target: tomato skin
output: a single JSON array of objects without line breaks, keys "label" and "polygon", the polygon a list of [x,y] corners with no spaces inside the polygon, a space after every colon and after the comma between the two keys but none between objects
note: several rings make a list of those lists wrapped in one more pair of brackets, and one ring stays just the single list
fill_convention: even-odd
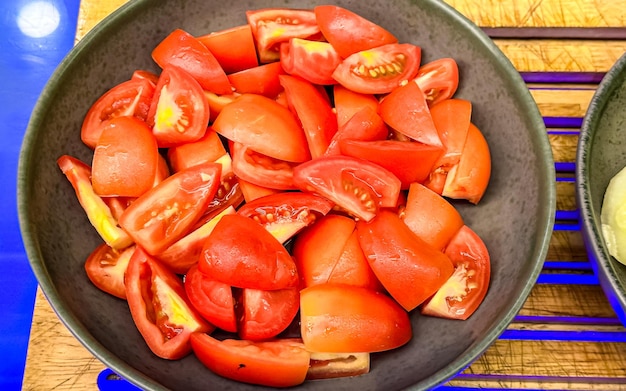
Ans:
[{"label": "tomato skin", "polygon": [[233,171],[237,177],[258,186],[271,189],[286,190],[291,190],[296,189],[293,179],[293,169],[298,164],[275,159],[256,152],[245,146],[236,142],[231,144],[230,150],[232,154]]},{"label": "tomato skin", "polygon": [[242,382],[273,387],[289,387],[298,385],[304,382],[309,367],[310,355],[300,340],[288,339],[281,339],[259,342],[230,339],[220,341],[204,333],[193,333],[191,337],[191,344],[194,352],[200,361],[208,368],[220,376]]},{"label": "tomato skin", "polygon": [[167,65],[163,70],[156,85],[154,96],[146,122],[151,126],[159,147],[164,148],[199,140],[205,133],[208,125],[210,114],[209,106],[201,86],[191,75],[183,69],[172,65]]},{"label": "tomato skin", "polygon": [[366,141],[385,140],[390,131],[380,116],[370,106],[365,106],[351,117],[345,124],[340,127],[331,140],[327,149],[324,155],[334,155],[341,154],[341,143],[345,140],[357,140]]},{"label": "tomato skin", "polygon": [[250,26],[248,24],[214,32],[197,37],[198,40],[209,49],[226,73],[229,74],[258,66],[258,62],[254,40]]},{"label": "tomato skin", "polygon": [[259,153],[277,159],[292,162],[301,162],[311,159],[305,135],[293,114],[286,108],[273,100],[263,96],[254,94],[244,94],[237,98],[231,103],[225,106],[217,117],[213,124],[213,128],[222,136],[232,141],[240,143]]},{"label": "tomato skin", "polygon": [[442,150],[440,147],[428,145],[416,142],[408,142],[389,140],[368,141],[348,139],[344,139],[339,142],[340,150],[344,155],[356,157],[365,159],[377,164],[393,173],[401,182],[401,189],[408,189],[411,184],[415,182],[422,182],[428,177],[436,161],[442,154]]},{"label": "tomato skin", "polygon": [[196,141],[174,146],[168,149],[167,156],[169,162],[174,172],[177,172],[194,166],[194,165],[216,161],[227,153],[218,135],[213,129],[209,127],[202,138]]},{"label": "tomato skin", "polygon": [[412,336],[412,330],[408,314],[392,299],[387,295],[361,287],[339,284],[319,284],[307,288],[301,291],[300,295],[301,329],[302,338],[307,350],[314,352],[376,352],[394,349],[407,343]]},{"label": "tomato skin", "polygon": [[321,156],[322,156],[328,147],[332,138],[337,130],[337,120],[330,104],[325,98],[311,83],[293,76],[285,75],[281,75],[279,78],[281,84],[284,88],[289,106],[293,108],[303,127],[312,159]]},{"label": "tomato skin", "polygon": [[320,85],[328,85],[337,84],[332,75],[337,66],[341,63],[342,59],[330,43],[296,38],[291,38],[288,43],[281,44],[280,51],[280,63],[285,72],[291,75],[300,77],[312,83]]},{"label": "tomato skin", "polygon": [[339,6],[331,5],[323,5],[314,7],[316,19],[322,33],[327,40],[337,51],[342,58],[346,58],[352,54],[360,51],[375,48],[387,44],[397,43],[398,41],[396,37],[388,31],[383,28],[359,15]]},{"label": "tomato skin", "polygon": [[119,117],[111,120],[103,127],[101,135],[95,148],[92,164],[92,184],[95,192],[102,196],[138,197],[154,186],[159,160],[159,155],[157,142],[146,123],[133,117]]},{"label": "tomato skin", "polygon": [[129,234],[119,226],[118,221],[112,214],[111,210],[105,202],[94,191],[91,182],[91,169],[88,165],[77,159],[68,155],[64,155],[57,159],[57,164],[66,177],[74,189],[75,193],[80,204],[85,211],[90,222],[104,241],[110,246],[116,249],[124,249],[132,244],[133,240]]},{"label": "tomato skin", "polygon": [[295,185],[301,190],[320,194],[361,219],[368,221],[373,218],[380,207],[396,207],[401,185],[400,180],[387,170],[366,160],[347,156],[337,155],[335,156],[324,156],[301,164],[294,168],[293,177]]},{"label": "tomato skin", "polygon": [[182,68],[196,79],[203,89],[219,94],[228,94],[232,92],[232,88],[224,71],[215,57],[203,43],[187,32],[181,29],[175,29],[156,46],[152,52],[152,57],[157,64],[162,68],[171,65]]},{"label": "tomato skin", "polygon": [[312,194],[296,192],[284,192],[280,193],[276,193],[261,197],[247,203],[238,210],[239,214],[253,219],[263,225],[279,242],[283,243],[304,228],[314,223],[318,220],[318,216],[324,216],[332,209],[333,203],[327,199]]},{"label": "tomato skin", "polygon": [[473,314],[483,300],[487,292],[490,279],[490,258],[487,248],[481,238],[468,226],[464,225],[454,237],[446,248],[445,252],[454,264],[455,272],[450,278],[421,308],[421,313],[432,316],[437,316],[446,318],[466,320]]},{"label": "tomato skin", "polygon": [[152,352],[159,357],[172,360],[179,359],[191,353],[191,347],[189,339],[192,332],[211,332],[214,328],[203,320],[201,316],[197,314],[187,299],[182,282],[176,275],[163,266],[155,259],[149,256],[141,247],[137,247],[130,259],[125,278],[126,295],[131,314],[136,326]]},{"label": "tomato skin", "polygon": [[235,313],[235,300],[233,296],[232,289],[230,285],[214,280],[198,270],[197,265],[192,265],[186,273],[184,279],[184,285],[185,291],[190,302],[199,314],[211,324],[225,331],[233,332],[237,332],[237,321]]},{"label": "tomato skin", "polygon": [[135,200],[124,212],[120,218],[119,223],[137,243],[141,245],[149,254],[156,255],[163,251],[186,234],[204,212],[207,205],[214,196],[220,183],[221,165],[214,163],[207,163],[192,167],[174,174]]},{"label": "tomato skin", "polygon": [[421,48],[411,44],[394,44],[385,45],[355,53],[346,58],[333,72],[333,78],[339,83],[353,91],[365,94],[386,94],[414,78],[418,71],[421,58]]},{"label": "tomato skin", "polygon": [[299,308],[299,290],[297,287],[277,290],[260,290],[247,288],[242,290],[240,304],[243,309],[240,315],[238,333],[241,339],[253,341],[260,341],[269,339],[275,337],[286,329],[291,324],[298,312]]},{"label": "tomato skin", "polygon": [[362,221],[357,222],[357,229],[359,236],[359,241],[373,271],[387,291],[400,305],[408,311],[412,310],[436,292],[452,274],[454,270],[452,262],[444,253],[432,247],[413,233],[394,212],[387,210],[381,210],[375,218],[369,223]]},{"label": "tomato skin", "polygon": [[374,112],[378,112],[378,99],[372,94],[363,94],[352,91],[340,84],[333,85],[333,95],[339,129],[358,112],[368,107]]},{"label": "tomato skin", "polygon": [[113,87],[102,95],[92,104],[85,117],[81,129],[81,140],[92,149],[94,149],[101,134],[102,125],[113,118],[124,116],[133,116],[145,121],[147,119],[148,113],[155,90],[154,84],[150,80],[136,78],[121,83]]},{"label": "tomato skin", "polygon": [[246,16],[256,42],[259,59],[261,63],[268,63],[279,59],[280,43],[287,42],[292,38],[307,38],[315,35],[320,32],[315,15],[312,10],[304,10],[281,8],[268,8],[257,10],[250,10],[246,11]]},{"label": "tomato skin", "polygon": [[272,99],[276,97],[283,89],[279,80],[279,75],[286,73],[279,62],[274,62],[243,70],[229,75],[228,77],[234,89],[235,93],[243,94],[248,93],[262,95]]},{"label": "tomato skin", "polygon": [[135,250],[135,246],[130,246],[123,250],[116,250],[106,244],[101,244],[90,254],[85,263],[85,270],[88,277],[93,284],[101,290],[126,301],[126,292],[124,284],[124,275],[131,256]]},{"label": "tomato skin", "polygon": [[198,263],[200,271],[215,279],[228,284],[234,287],[267,290],[283,289],[296,287],[298,283],[297,269],[291,256],[278,240],[271,235],[264,227],[252,219],[238,214],[233,214],[222,217],[206,240]]},{"label": "tomato skin", "polygon": [[429,106],[432,106],[444,100],[451,98],[457,90],[459,82],[459,77],[458,66],[455,60],[451,58],[441,58],[421,66],[414,80],[414,81],[424,93]]}]

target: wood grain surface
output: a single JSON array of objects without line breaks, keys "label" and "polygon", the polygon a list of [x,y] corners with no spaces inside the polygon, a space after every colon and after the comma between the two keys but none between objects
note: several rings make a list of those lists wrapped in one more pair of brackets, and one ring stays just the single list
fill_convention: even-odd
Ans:
[{"label": "wood grain surface", "polygon": [[[501,338],[461,374],[450,381],[450,385],[464,387],[569,390],[626,390],[626,342],[566,341],[547,339],[511,339]],[[626,0],[610,1],[598,0],[447,0],[445,1],[480,26],[490,28],[512,27],[535,28],[626,28]],[[104,365],[92,356],[59,321],[39,290],[36,300],[23,386],[24,390],[95,390],[97,375],[104,369]],[[530,332],[557,331],[571,332],[574,337],[590,331],[597,333],[624,332],[600,287],[595,283],[572,284],[560,283],[536,284],[516,320],[507,330]],[[626,50],[626,40],[576,39],[495,39],[496,43],[519,71],[569,71],[606,72]],[[583,117],[595,90],[596,85],[579,85],[566,89],[530,89],[543,116],[562,117]],[[546,261],[555,269],[545,273],[572,273],[584,276],[592,276],[581,235],[577,229],[554,231]],[[97,23],[127,0],[83,0],[81,4],[76,39],[80,39]],[[578,128],[566,132],[552,132],[549,136],[556,162],[571,163],[575,160]],[[571,179],[557,183],[557,210],[576,211],[574,185],[569,172],[556,174]],[[575,270],[560,270],[558,264],[581,265]]]}]

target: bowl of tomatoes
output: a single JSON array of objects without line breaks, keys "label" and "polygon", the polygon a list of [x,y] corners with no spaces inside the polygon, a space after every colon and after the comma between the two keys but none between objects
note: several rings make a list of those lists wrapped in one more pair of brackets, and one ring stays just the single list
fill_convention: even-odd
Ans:
[{"label": "bowl of tomatoes", "polygon": [[576,166],[576,194],[581,216],[581,230],[591,265],[612,307],[622,323],[626,324],[626,259],[623,254],[625,244],[621,210],[625,202],[623,189],[626,173],[623,169],[626,164],[624,157],[623,134],[623,110],[626,74],[626,57],[622,56],[606,74],[593,97],[583,122],[578,144]]},{"label": "bowl of tomatoes", "polygon": [[264,387],[352,390],[434,388],[463,370],[498,338],[522,306],[538,276],[547,252],[555,211],[554,172],[550,146],[540,114],[523,81],[507,59],[481,30],[443,2],[300,1],[287,4],[278,1],[216,3],[207,1],[146,0],[127,3],[87,34],[53,74],[34,110],[21,150],[18,188],[21,229],[30,262],[44,294],[65,325],[99,359],[126,380],[144,389],[260,389]]}]

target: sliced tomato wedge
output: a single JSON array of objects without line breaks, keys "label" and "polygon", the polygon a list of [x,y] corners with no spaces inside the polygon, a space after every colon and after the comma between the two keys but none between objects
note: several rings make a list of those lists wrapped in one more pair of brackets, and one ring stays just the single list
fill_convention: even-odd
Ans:
[{"label": "sliced tomato wedge", "polygon": [[299,289],[295,287],[286,289],[274,290],[262,290],[246,288],[242,290],[238,308],[241,308],[239,319],[238,335],[244,340],[261,341],[276,337],[287,328],[291,324],[298,312],[299,308]]},{"label": "sliced tomato wedge", "polygon": [[162,68],[171,65],[176,66],[183,69],[195,78],[202,87],[202,88],[217,94],[228,94],[232,92],[232,89],[225,72],[215,57],[207,47],[195,37],[181,29],[175,29],[154,48],[152,52],[152,57],[157,64]]},{"label": "sliced tomato wedge", "polygon": [[488,290],[491,270],[488,250],[481,238],[468,226],[464,225],[454,237],[446,248],[445,252],[456,267],[454,273],[435,294],[421,308],[422,314],[447,318],[465,320],[473,314],[483,300]]},{"label": "sliced tomato wedge", "polygon": [[120,218],[119,223],[130,236],[150,254],[154,255],[159,254],[175,242],[187,234],[206,209],[207,205],[213,198],[220,183],[221,165],[214,163],[206,163],[175,173],[134,201],[124,212]]},{"label": "sliced tomato wedge", "polygon": [[282,67],[288,74],[300,77],[312,83],[320,85],[326,85],[337,84],[332,75],[337,66],[341,63],[342,59],[330,43],[296,38],[292,38],[286,43],[282,43],[280,49],[280,63]]},{"label": "sliced tomato wedge", "polygon": [[206,322],[195,310],[188,300],[181,280],[172,272],[163,266],[155,259],[149,256],[141,247],[137,247],[130,259],[127,270],[125,280],[126,295],[129,307],[134,323],[152,352],[160,358],[172,360],[179,359],[189,354],[192,349],[189,339],[192,332],[211,332],[215,328]]},{"label": "sliced tomato wedge", "polygon": [[374,112],[378,112],[378,99],[372,94],[363,94],[352,91],[345,87],[339,84],[333,85],[333,93],[334,103],[337,115],[338,127],[340,128],[358,112],[368,107]]},{"label": "sliced tomato wedge", "polygon": [[357,52],[346,58],[333,72],[333,78],[339,83],[353,91],[366,94],[385,94],[413,79],[417,74],[421,58],[421,48],[411,44],[401,44],[393,43]]},{"label": "sliced tomato wedge", "polygon": [[388,44],[398,43],[398,39],[388,31],[380,26],[353,12],[341,7],[333,5],[323,5],[314,7],[316,19],[322,33],[337,51],[341,57],[345,58],[356,52],[374,48]]},{"label": "sliced tomato wedge", "polygon": [[92,149],[94,149],[102,131],[102,125],[112,118],[127,116],[133,116],[145,121],[147,119],[155,88],[154,84],[150,80],[134,78],[130,80],[123,82],[115,86],[106,92],[92,104],[85,117],[81,129],[81,140]]},{"label": "sliced tomato wedge", "polygon": [[434,105],[444,100],[452,97],[455,93],[459,84],[459,77],[458,66],[455,60],[451,58],[441,58],[428,63],[421,66],[414,81],[424,93],[427,101],[430,106]]},{"label": "sliced tomato wedge", "polygon": [[174,146],[168,149],[167,154],[168,161],[174,172],[178,172],[202,163],[214,162],[224,156],[227,152],[218,134],[213,129],[209,127],[205,132],[204,136],[196,141]]},{"label": "sliced tomato wedge", "polygon": [[124,282],[124,277],[130,258],[135,250],[135,246],[131,246],[121,250],[114,249],[106,244],[101,244],[90,254],[85,263],[85,270],[88,278],[96,287],[105,292],[124,300],[126,299],[126,292]]},{"label": "sliced tomato wedge", "polygon": [[378,165],[363,159],[338,155],[336,156],[324,156],[301,164],[294,168],[293,179],[296,186],[303,191],[314,192],[326,197],[358,218],[368,221],[372,219],[380,207],[393,207],[397,205],[401,184],[400,180],[392,173]]},{"label": "sliced tomato wedge", "polygon": [[333,203],[327,199],[312,194],[296,192],[282,192],[261,197],[247,203],[238,210],[239,214],[253,219],[261,224],[276,238],[282,243],[286,242],[289,239],[304,228],[316,222],[318,218],[327,214],[333,208]]},{"label": "sliced tomato wedge", "polygon": [[293,179],[293,169],[298,164],[272,158],[268,156],[258,153],[247,147],[239,143],[231,143],[233,171],[237,177],[255,185],[270,189],[287,190],[292,190],[296,189]]},{"label": "sliced tomato wedge", "polygon": [[300,340],[290,339],[281,339],[259,342],[231,339],[219,340],[203,333],[196,333],[191,336],[191,344],[194,352],[200,361],[213,372],[223,377],[242,382],[273,387],[291,387],[303,383],[306,378],[310,360],[310,355]]},{"label": "sliced tomato wedge", "polygon": [[235,93],[243,94],[248,93],[262,95],[267,97],[273,99],[283,90],[279,80],[279,75],[284,74],[285,72],[280,62],[273,62],[244,70],[228,75],[229,80],[234,88]]},{"label": "sliced tomato wedge", "polygon": [[265,8],[267,9],[253,10],[246,11],[246,16],[255,38],[259,59],[261,63],[267,63],[278,60],[280,56],[280,43],[287,42],[292,38],[307,38],[319,34],[320,32],[315,15],[312,10],[305,10],[282,8]]},{"label": "sliced tomato wedge", "polygon": [[250,25],[247,24],[214,32],[196,37],[200,42],[205,45],[214,56],[221,66],[224,71],[228,74],[255,67],[258,65],[256,49]]},{"label": "sliced tomato wedge", "polygon": [[331,140],[329,145],[325,153],[327,155],[334,155],[342,153],[341,148],[341,143],[345,140],[357,140],[366,141],[385,140],[389,133],[389,129],[379,115],[369,106],[365,106],[351,117],[345,124],[340,126]]},{"label": "sliced tomato wedge", "polygon": [[241,190],[243,194],[245,202],[247,203],[259,198],[273,194],[276,194],[280,192],[280,190],[270,188],[262,186],[257,185],[251,182],[245,180],[241,178],[238,178],[238,182]]}]

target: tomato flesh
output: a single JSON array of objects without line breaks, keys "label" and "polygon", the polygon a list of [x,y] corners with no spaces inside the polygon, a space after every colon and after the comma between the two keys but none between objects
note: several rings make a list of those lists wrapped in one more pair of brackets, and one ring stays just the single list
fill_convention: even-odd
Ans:
[{"label": "tomato flesh", "polygon": [[124,275],[130,259],[136,247],[131,246],[123,250],[117,250],[105,244],[101,244],[90,254],[85,263],[85,270],[88,277],[93,284],[101,290],[121,299],[126,299],[126,294],[124,282]]}]

